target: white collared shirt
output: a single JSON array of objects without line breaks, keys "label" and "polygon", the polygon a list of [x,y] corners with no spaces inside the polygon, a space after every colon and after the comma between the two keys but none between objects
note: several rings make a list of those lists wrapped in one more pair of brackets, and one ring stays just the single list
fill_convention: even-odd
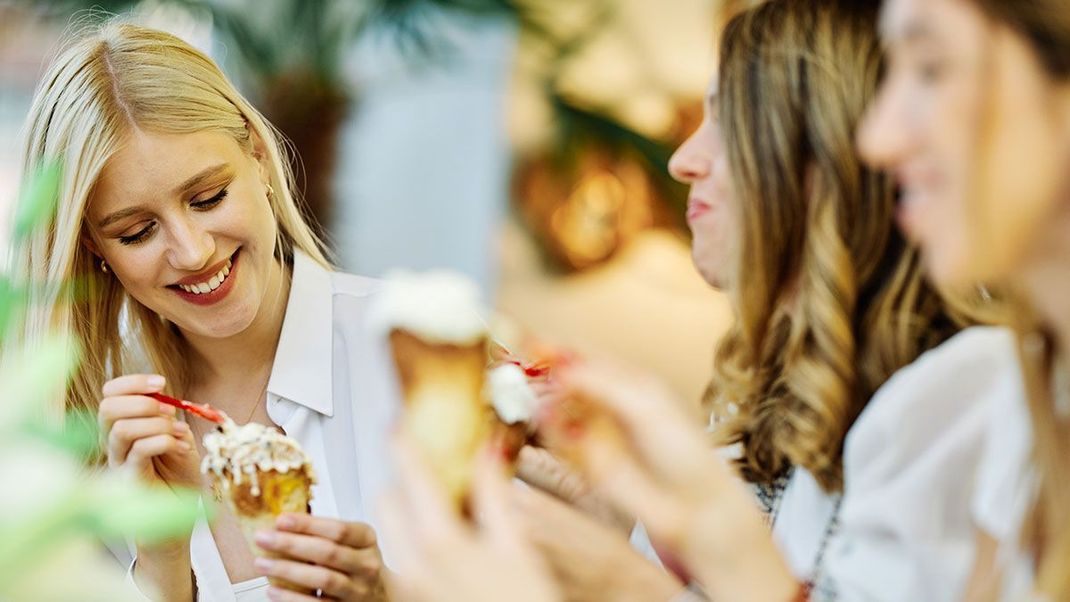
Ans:
[{"label": "white collared shirt", "polygon": [[[376,280],[327,270],[300,252],[295,252],[289,300],[267,390],[267,410],[271,420],[299,443],[311,458],[318,482],[312,488],[311,510],[313,515],[368,523],[377,529],[376,502],[390,481],[388,438],[400,403],[394,369],[386,339],[371,332],[366,321],[368,305],[379,287]],[[249,602],[266,600],[266,578],[231,584],[207,523],[198,523],[191,538],[191,556],[200,602]],[[389,564],[389,553],[381,543],[384,560]]]},{"label": "white collared shirt", "polygon": [[[824,540],[837,503],[805,470],[796,469],[781,499],[774,535],[796,577],[809,580],[817,569],[818,590],[813,598],[821,601],[823,584],[841,600],[904,601],[908,600],[951,601],[960,599],[974,554],[974,526],[970,516],[971,499],[975,495],[987,421],[992,408],[1005,403],[1022,403],[1023,394],[1012,334],[1004,329],[985,327],[967,328],[897,372],[876,392],[847,434],[843,455],[844,491],[832,537]],[[813,566],[822,554],[821,568]]]}]

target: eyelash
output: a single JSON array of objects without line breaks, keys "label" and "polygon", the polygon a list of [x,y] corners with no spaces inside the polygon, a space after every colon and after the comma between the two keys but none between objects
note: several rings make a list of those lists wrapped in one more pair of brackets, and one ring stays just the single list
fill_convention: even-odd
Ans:
[{"label": "eyelash", "polygon": [[[154,221],[140,231],[132,235],[128,236],[119,237],[118,240],[122,245],[133,245],[142,242],[150,236],[156,229],[157,223]],[[203,211],[211,210],[222,202],[227,196],[228,192],[228,188],[224,188],[212,197],[203,201],[194,202],[189,205],[196,210]]]}]

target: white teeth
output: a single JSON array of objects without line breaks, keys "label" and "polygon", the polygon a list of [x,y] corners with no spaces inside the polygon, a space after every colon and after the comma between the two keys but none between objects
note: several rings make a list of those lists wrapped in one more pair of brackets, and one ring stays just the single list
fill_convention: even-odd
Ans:
[{"label": "white teeth", "polygon": [[220,271],[209,279],[208,281],[192,285],[178,284],[179,288],[189,293],[196,294],[204,294],[212,291],[218,288],[230,274],[232,265],[232,261],[228,259],[226,263]]}]

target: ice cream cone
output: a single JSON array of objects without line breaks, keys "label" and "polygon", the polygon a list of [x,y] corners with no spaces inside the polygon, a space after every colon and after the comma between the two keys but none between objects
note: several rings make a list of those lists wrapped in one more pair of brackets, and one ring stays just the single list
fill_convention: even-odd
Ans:
[{"label": "ice cream cone", "polygon": [[[237,518],[243,534],[256,557],[275,558],[284,557],[272,552],[268,551],[255,544],[256,532],[276,530],[275,523],[278,516],[284,513],[307,513],[311,496],[312,479],[301,470],[282,473],[272,470],[257,473],[256,478],[258,483],[259,495],[253,493],[255,485],[250,481],[231,487],[229,493],[224,499]],[[268,577],[271,584],[278,587],[314,596],[314,590],[293,584],[284,580]]]},{"label": "ice cream cone", "polygon": [[430,343],[407,331],[394,329],[390,338],[405,405],[402,420],[402,430],[422,449],[425,460],[439,479],[456,509],[463,509],[472,475],[473,461],[490,432],[481,395],[486,354],[486,339],[481,339],[474,344],[462,345]]},{"label": "ice cream cone", "polygon": [[[315,476],[310,459],[295,441],[272,427],[254,423],[238,426],[228,419],[218,430],[206,435],[204,441],[206,453],[202,461],[201,471],[212,479],[212,486],[220,500],[229,508],[236,518],[253,554],[260,557],[274,558],[278,556],[259,547],[254,540],[257,532],[275,530],[276,517],[284,513],[308,513]],[[274,578],[268,578],[274,586],[311,595],[315,594],[313,590]]]}]

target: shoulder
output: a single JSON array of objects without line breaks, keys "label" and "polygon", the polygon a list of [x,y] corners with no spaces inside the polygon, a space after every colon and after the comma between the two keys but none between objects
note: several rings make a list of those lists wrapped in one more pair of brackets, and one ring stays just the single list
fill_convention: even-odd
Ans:
[{"label": "shoulder", "polygon": [[[893,375],[874,395],[874,400],[891,397],[913,399],[918,403],[937,401],[954,404],[955,400],[989,394],[997,387],[1017,380],[1018,368],[1015,339],[1013,333],[1007,329],[996,327],[971,327],[960,332],[935,348],[929,350]],[[954,399],[946,398],[951,393]]]},{"label": "shoulder", "polygon": [[973,327],[965,330],[925,353],[893,375],[874,395],[849,432],[847,448],[858,453],[873,446],[889,445],[906,453],[915,453],[932,446],[973,444],[975,439],[979,441],[992,406],[1022,403],[1023,396],[1013,333],[1006,329],[993,327]]}]

